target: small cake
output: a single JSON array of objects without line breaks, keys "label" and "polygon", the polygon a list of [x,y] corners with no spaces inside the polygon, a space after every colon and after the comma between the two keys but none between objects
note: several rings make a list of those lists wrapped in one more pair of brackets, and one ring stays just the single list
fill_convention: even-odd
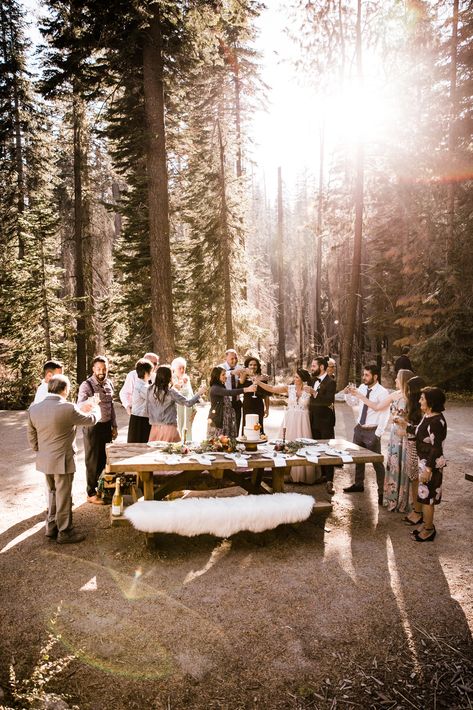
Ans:
[{"label": "small cake", "polygon": [[245,420],[244,435],[247,441],[260,441],[260,429],[259,418],[257,414],[247,414]]}]

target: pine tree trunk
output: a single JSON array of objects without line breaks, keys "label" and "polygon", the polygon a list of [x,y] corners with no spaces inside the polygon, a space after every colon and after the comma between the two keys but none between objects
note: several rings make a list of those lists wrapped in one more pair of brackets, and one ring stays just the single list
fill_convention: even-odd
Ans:
[{"label": "pine tree trunk", "polygon": [[44,340],[44,351],[45,359],[49,361],[52,357],[51,338],[51,324],[49,312],[49,308],[46,285],[45,259],[44,258],[44,245],[42,236],[40,236],[40,248],[41,270],[41,294],[43,305],[43,318]]},{"label": "pine tree trunk", "polygon": [[242,157],[241,134],[241,103],[240,96],[241,90],[240,83],[238,57],[235,50],[234,80],[235,94],[235,120],[236,142],[236,175],[239,179],[242,175]]},{"label": "pine tree trunk", "polygon": [[86,328],[85,323],[85,289],[83,251],[83,237],[84,221],[82,195],[82,177],[83,161],[82,138],[83,111],[82,100],[77,90],[74,86],[72,102],[73,138],[74,203],[74,233],[75,255],[75,295],[77,315],[76,320],[76,376],[78,384],[87,378]]},{"label": "pine tree trunk", "polygon": [[[355,213],[355,223],[351,280],[348,300],[346,320],[344,324],[341,358],[341,364],[339,371],[338,388],[340,389],[348,383],[352,361],[354,336],[358,309],[362,246],[363,216],[364,186],[364,154],[362,136],[359,135],[356,153]],[[357,7],[356,40],[356,52],[358,85],[361,90],[363,75],[362,71],[361,18],[361,11],[362,1],[358,0]]]},{"label": "pine tree trunk", "polygon": [[233,316],[232,315],[232,293],[230,273],[230,261],[231,251],[228,226],[228,216],[226,196],[225,155],[220,120],[218,118],[217,125],[220,159],[220,192],[221,206],[220,221],[221,243],[221,253],[224,284],[224,299],[226,334],[226,348],[234,348]]},{"label": "pine tree trunk", "polygon": [[168,183],[166,152],[165,121],[163,74],[162,40],[159,10],[155,9],[148,31],[144,34],[143,65],[143,79],[147,133],[147,156],[148,209],[149,219],[151,299],[151,320],[153,349],[160,354],[162,360],[170,361],[174,355],[174,324],[172,298],[172,279],[170,241]]},{"label": "pine tree trunk", "polygon": [[[15,138],[15,158],[17,178],[17,206],[19,218],[23,215],[25,210],[25,187],[23,163],[23,151],[18,93],[17,78],[15,74],[13,85],[14,128]],[[23,259],[25,255],[25,245],[19,220],[18,235],[18,259]]]},{"label": "pine tree trunk", "polygon": [[[450,170],[451,175],[455,173],[456,133],[456,122],[458,118],[457,77],[457,61],[459,0],[453,0],[452,29],[450,63],[450,114],[448,140],[448,147]],[[455,200],[456,192],[453,178],[448,184],[447,193],[447,216],[446,247],[445,251],[447,264],[451,261],[450,256],[454,241],[455,215]]]},{"label": "pine tree trunk", "polygon": [[324,163],[325,137],[324,124],[322,123],[320,130],[320,140],[319,144],[320,148],[319,177],[317,212],[316,239],[316,269],[315,292],[315,311],[314,338],[316,349],[322,345],[323,341],[323,327],[321,311],[322,277],[322,230],[323,208],[323,185]]},{"label": "pine tree trunk", "polygon": [[285,330],[285,305],[284,282],[284,255],[283,232],[283,210],[282,187],[282,178],[281,169],[279,166],[278,171],[278,193],[277,226],[277,274],[278,282],[277,286],[278,290],[278,334],[277,361],[278,367],[284,368],[287,366],[286,353]]},{"label": "pine tree trunk", "polygon": [[[236,143],[236,176],[238,180],[242,177],[242,157],[241,134],[241,100],[240,96],[241,92],[238,57],[236,49],[234,51],[234,68],[233,70],[235,94],[235,121]],[[246,272],[245,272],[241,286],[242,298],[245,302],[247,299],[247,283]],[[245,237],[244,232],[242,229],[240,243],[243,255],[245,252]]]}]

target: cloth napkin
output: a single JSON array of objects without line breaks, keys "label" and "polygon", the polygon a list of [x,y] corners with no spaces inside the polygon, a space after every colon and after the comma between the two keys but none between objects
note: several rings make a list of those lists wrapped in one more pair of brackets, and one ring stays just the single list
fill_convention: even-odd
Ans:
[{"label": "cloth napkin", "polygon": [[225,458],[233,460],[238,468],[247,468],[248,466],[248,460],[242,456],[238,453],[234,453],[230,454],[225,454]]},{"label": "cloth napkin", "polygon": [[317,455],[313,453],[307,453],[305,456],[307,461],[314,464],[318,464],[318,460],[319,460]]},{"label": "cloth napkin", "polygon": [[192,457],[193,458],[200,464],[203,465],[211,465],[213,461],[212,460],[211,458],[203,454],[197,454]]},{"label": "cloth napkin", "polygon": [[285,467],[286,465],[286,458],[280,455],[275,455],[273,460],[274,462],[274,466],[277,467]]},{"label": "cloth napkin", "polygon": [[166,459],[164,459],[166,463],[173,465],[182,462],[182,456],[177,454],[169,454]]}]

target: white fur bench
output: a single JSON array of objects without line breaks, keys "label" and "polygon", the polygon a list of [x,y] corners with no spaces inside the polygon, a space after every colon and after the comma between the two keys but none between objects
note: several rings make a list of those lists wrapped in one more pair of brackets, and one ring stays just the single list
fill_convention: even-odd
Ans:
[{"label": "white fur bench", "polygon": [[125,509],[124,515],[136,529],[148,533],[173,533],[190,537],[202,534],[209,534],[224,538],[241,531],[261,532],[276,527],[281,524],[300,522],[308,518],[316,502],[312,496],[295,493],[277,493],[270,495],[250,495],[220,498],[194,498],[169,501],[140,501]]}]

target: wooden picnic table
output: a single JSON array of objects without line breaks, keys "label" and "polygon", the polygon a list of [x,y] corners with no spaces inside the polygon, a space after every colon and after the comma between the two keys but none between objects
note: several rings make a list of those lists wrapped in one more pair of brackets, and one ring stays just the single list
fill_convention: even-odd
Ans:
[{"label": "wooden picnic table", "polygon": [[[155,460],[160,450],[147,444],[121,443],[111,443],[106,446],[107,461],[105,470],[107,474],[137,473],[143,482],[143,492],[145,500],[163,499],[172,492],[183,490],[202,479],[204,470],[210,474],[210,489],[214,479],[216,488],[226,483],[240,486],[250,493],[261,493],[284,492],[284,478],[289,475],[291,466],[314,465],[299,456],[288,456],[284,466],[276,466],[273,460],[263,457],[261,452],[256,452],[248,459],[246,468],[238,469],[235,461],[225,458],[223,453],[209,452],[217,457],[209,464],[201,464],[194,459],[188,460],[184,459],[175,464]],[[346,451],[353,459],[353,463],[374,463],[383,461],[383,455],[375,453],[343,439],[337,438],[318,442],[342,451]],[[342,457],[319,454],[318,465],[343,465]],[[262,479],[265,471],[271,474],[271,487]],[[154,472],[167,474],[159,479],[155,490]]]}]

